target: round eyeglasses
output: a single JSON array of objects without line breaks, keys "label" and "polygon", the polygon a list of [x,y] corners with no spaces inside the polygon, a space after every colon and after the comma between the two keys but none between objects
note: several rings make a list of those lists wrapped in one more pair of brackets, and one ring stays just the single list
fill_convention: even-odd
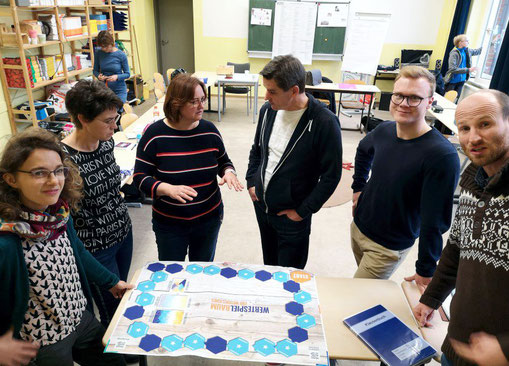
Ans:
[{"label": "round eyeglasses", "polygon": [[65,167],[61,166],[63,167],[59,167],[54,170],[42,169],[35,169],[30,171],[18,170],[16,171],[28,174],[30,174],[33,178],[38,179],[47,179],[50,175],[52,172],[57,178],[66,177],[70,169],[69,167]]},{"label": "round eyeglasses", "polygon": [[431,97],[432,96],[426,97],[422,97],[414,95],[411,95],[407,96],[397,93],[393,93],[391,97],[391,100],[394,104],[399,105],[403,103],[405,99],[407,100],[407,104],[412,107],[416,107],[419,106],[423,99]]}]

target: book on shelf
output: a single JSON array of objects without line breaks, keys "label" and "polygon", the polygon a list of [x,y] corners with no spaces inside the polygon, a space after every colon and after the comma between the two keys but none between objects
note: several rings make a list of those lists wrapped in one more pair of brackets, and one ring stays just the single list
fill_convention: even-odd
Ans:
[{"label": "book on shelf", "polygon": [[427,342],[406,325],[390,311],[380,304],[344,319],[344,324],[355,334],[386,364],[390,366],[409,366],[420,365],[427,362],[436,355],[436,350]]}]

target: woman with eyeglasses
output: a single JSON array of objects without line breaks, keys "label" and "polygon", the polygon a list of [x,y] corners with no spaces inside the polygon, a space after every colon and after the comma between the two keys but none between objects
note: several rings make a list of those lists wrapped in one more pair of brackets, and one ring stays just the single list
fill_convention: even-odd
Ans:
[{"label": "woman with eyeglasses", "polygon": [[[132,287],[102,266],[85,248],[76,234],[70,212],[76,210],[82,195],[82,180],[75,165],[67,158],[55,135],[39,128],[31,127],[15,135],[8,141],[0,161],[0,299],[0,333],[40,346],[35,359],[31,365],[72,365],[73,361],[85,365],[125,365],[123,358],[115,354],[104,354],[101,339],[105,330],[94,316],[93,312],[89,281],[109,290],[115,298],[120,298],[127,289]],[[16,365],[26,361],[27,353],[23,358],[18,360]],[[7,351],[7,355],[18,352],[13,349]],[[5,353],[0,358],[5,361]]]},{"label": "woman with eyeglasses", "polygon": [[174,261],[183,261],[188,253],[190,261],[212,261],[214,257],[218,234],[223,219],[223,204],[216,176],[221,177],[219,185],[227,184],[229,188],[240,192],[244,188],[237,178],[233,165],[226,152],[222,137],[214,124],[202,118],[206,96],[205,84],[196,78],[184,73],[176,76],[169,85],[163,109],[166,117],[149,126],[142,137],[138,146],[133,180],[135,185],[153,199],[153,208],[152,223],[156,238],[159,260]]},{"label": "woman with eyeglasses", "polygon": [[[66,107],[75,126],[74,131],[62,141],[63,149],[78,167],[84,183],[84,196],[80,203],[80,210],[73,213],[77,234],[89,252],[104,266],[123,280],[127,280],[133,249],[132,226],[126,205],[120,194],[120,170],[115,160],[113,136],[119,116],[118,111],[122,106],[121,100],[100,81],[81,80],[66,94]],[[100,314],[102,324],[106,327],[110,322],[119,303],[109,292],[102,290],[95,284],[91,284],[93,296]]]}]

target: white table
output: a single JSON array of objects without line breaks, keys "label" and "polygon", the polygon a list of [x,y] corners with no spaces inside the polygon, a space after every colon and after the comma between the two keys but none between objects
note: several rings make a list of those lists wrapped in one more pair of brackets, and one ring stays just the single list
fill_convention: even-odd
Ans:
[{"label": "white table", "polygon": [[458,131],[455,121],[455,114],[457,105],[447,99],[439,94],[435,93],[433,97],[437,102],[437,104],[443,108],[443,111],[439,113],[435,112],[431,109],[428,110],[428,113],[433,117],[438,120],[448,128],[457,135]]},{"label": "white table", "polygon": [[241,73],[234,73],[230,79],[224,75],[217,75],[218,99],[218,121],[221,122],[221,90],[222,86],[228,85],[241,86],[253,86],[254,88],[253,120],[254,124],[256,121],[256,116],[258,113],[258,92],[259,74]]}]

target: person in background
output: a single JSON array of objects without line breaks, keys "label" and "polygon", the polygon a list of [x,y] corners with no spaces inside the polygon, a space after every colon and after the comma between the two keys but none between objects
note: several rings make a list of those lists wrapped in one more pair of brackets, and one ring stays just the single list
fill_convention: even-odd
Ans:
[{"label": "person in background", "polygon": [[138,145],[133,182],[142,191],[153,199],[153,208],[152,223],[156,238],[159,260],[170,261],[183,261],[189,251],[189,261],[213,261],[219,231],[223,218],[223,205],[220,191],[216,176],[221,176],[220,185],[227,184],[229,188],[240,192],[244,188],[237,178],[233,165],[226,152],[222,138],[216,127],[209,121],[202,119],[203,106],[206,101],[205,85],[198,79],[184,73],[173,78],[167,90],[163,110],[166,117],[148,126]]},{"label": "person in background", "polygon": [[492,90],[482,90],[463,99],[458,105],[456,112],[459,139],[462,149],[472,162],[462,174],[460,185],[461,189],[458,208],[449,237],[432,280],[413,311],[421,326],[428,325],[435,309],[439,308],[451,291],[456,288],[451,304],[448,333],[442,346],[442,366],[456,365],[509,366],[509,360],[509,165],[509,97],[500,91]]},{"label": "person in background", "polygon": [[109,31],[100,31],[97,37],[97,45],[101,47],[95,54],[93,73],[96,78],[104,83],[112,90],[113,90],[123,103],[125,103],[127,99],[127,87],[125,82],[130,76],[129,66],[126,54],[115,47],[115,42],[112,35]]},{"label": "person in background", "polygon": [[[132,225],[125,202],[120,193],[120,170],[115,160],[114,153],[115,142],[112,137],[114,133],[119,115],[118,110],[122,107],[122,103],[115,93],[99,81],[81,80],[66,94],[66,107],[75,126],[73,132],[62,141],[62,148],[77,166],[84,183],[83,194],[79,210],[72,213],[78,237],[84,244],[86,249],[106,268],[122,280],[126,282],[131,262],[133,247]],[[109,291],[100,289],[96,284],[90,283],[92,292],[103,326],[108,326],[119,303]]]},{"label": "person in background", "polygon": [[448,69],[444,77],[445,87],[445,92],[452,90],[456,90],[458,94],[457,98],[459,99],[463,86],[470,76],[470,73],[474,72],[476,68],[472,66],[472,56],[479,55],[483,48],[473,49],[468,49],[469,41],[465,33],[455,36],[453,41],[455,48],[452,49],[449,54],[448,65]]},{"label": "person in background", "polygon": [[119,354],[103,353],[102,337],[105,330],[93,314],[89,281],[109,290],[118,299],[133,285],[128,285],[96,261],[79,240],[74,229],[70,211],[77,209],[81,197],[82,180],[75,165],[66,157],[56,136],[49,132],[35,127],[31,127],[13,136],[8,142],[0,160],[0,300],[0,334],[5,334],[12,327],[13,336],[29,342],[36,342],[41,346],[31,364],[39,366],[73,365],[73,360],[83,365],[125,365],[124,359]]}]

